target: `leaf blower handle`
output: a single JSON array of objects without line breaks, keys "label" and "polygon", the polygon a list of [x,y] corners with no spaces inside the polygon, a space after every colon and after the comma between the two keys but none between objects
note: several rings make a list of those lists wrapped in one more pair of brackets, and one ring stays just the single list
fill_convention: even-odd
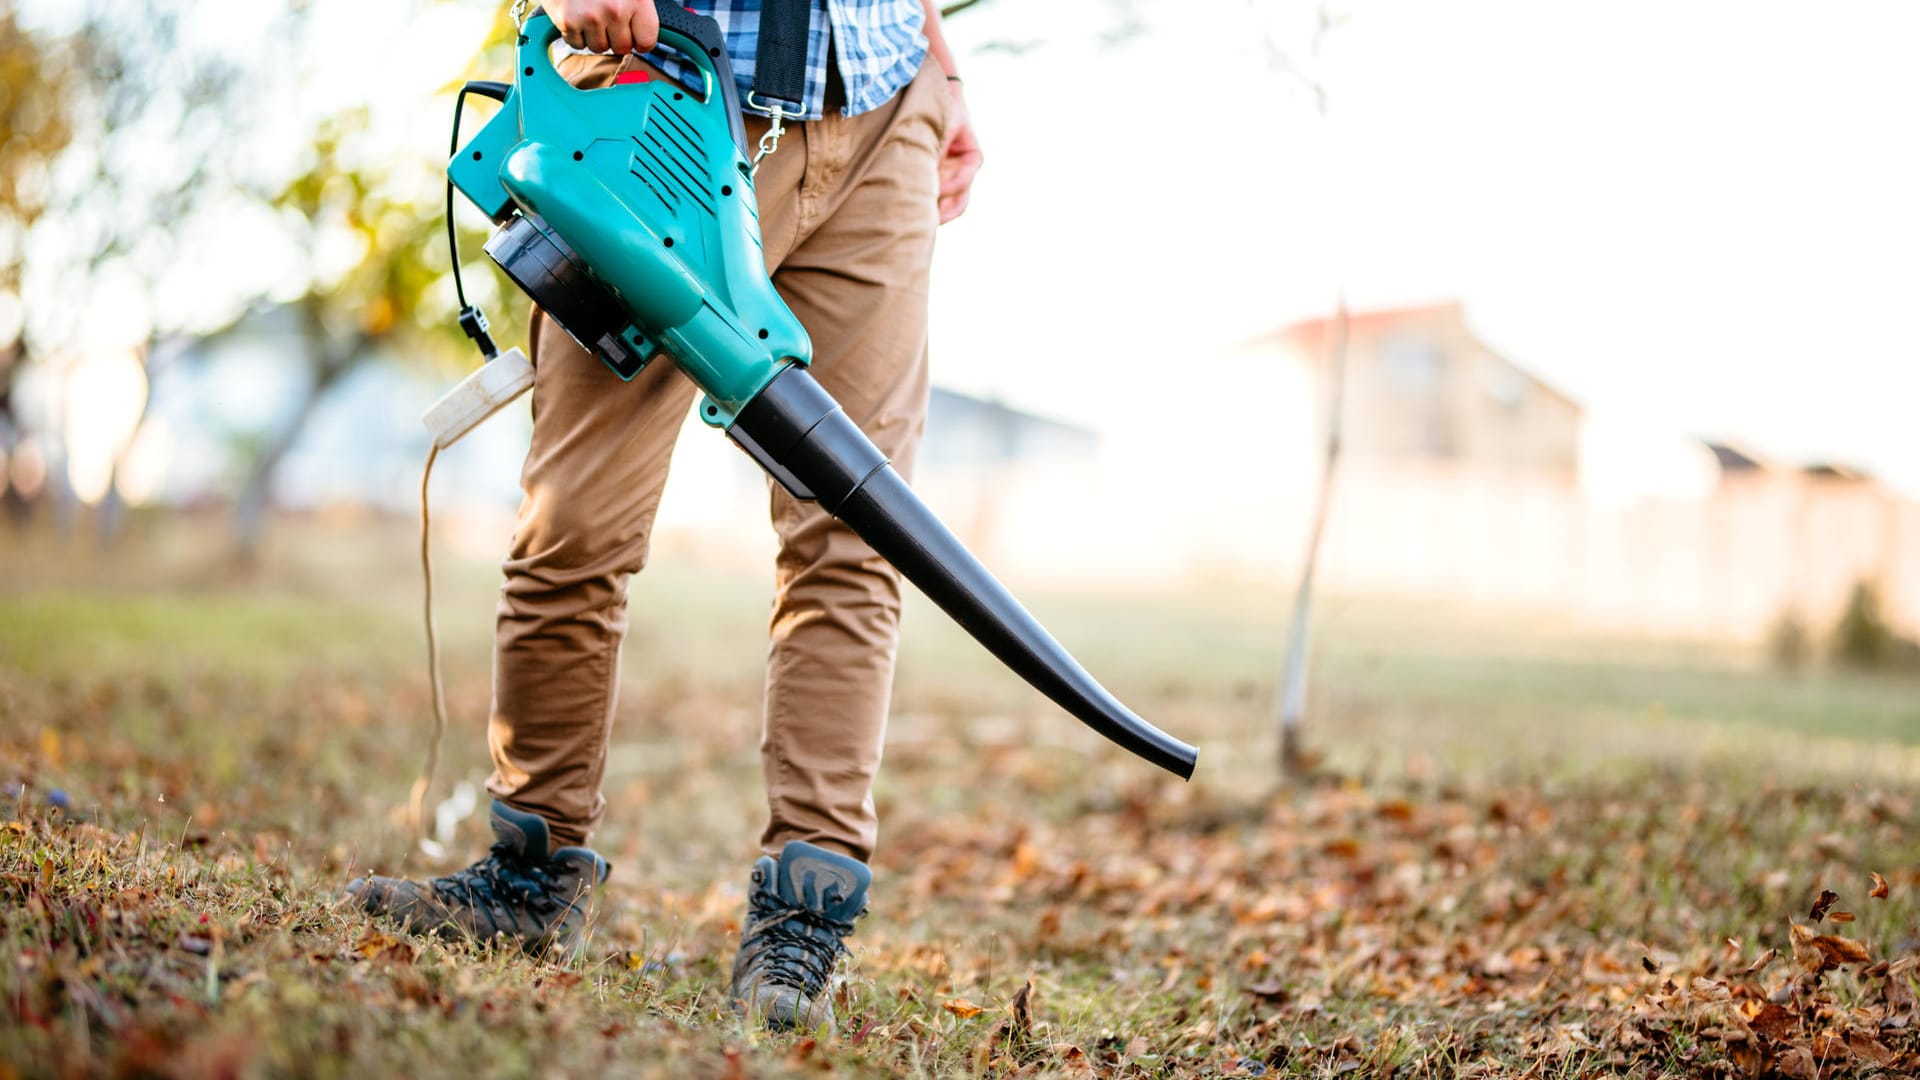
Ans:
[{"label": "leaf blower handle", "polygon": [[[722,29],[712,17],[691,12],[672,0],[654,0],[660,28],[660,43],[684,55],[706,75],[708,96],[719,94],[726,109],[730,134],[743,157],[749,153],[743,119]],[[533,49],[522,49],[523,62],[552,67],[548,51],[561,34],[541,7],[536,8],[523,27],[523,33],[538,33]],[[538,55],[526,57],[529,52]]]}]

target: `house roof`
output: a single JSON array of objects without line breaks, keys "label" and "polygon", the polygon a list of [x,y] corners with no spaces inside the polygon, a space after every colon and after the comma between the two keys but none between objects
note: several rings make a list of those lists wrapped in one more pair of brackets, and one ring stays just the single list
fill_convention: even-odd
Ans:
[{"label": "house roof", "polygon": [[[1463,305],[1455,300],[1438,303],[1346,313],[1346,327],[1350,341],[1376,338],[1403,328],[1437,324],[1449,325],[1467,329]],[[1275,331],[1253,337],[1242,348],[1285,346],[1299,349],[1310,356],[1321,356],[1331,349],[1339,326],[1340,316],[1336,314],[1300,321]],[[1494,357],[1548,395],[1577,410],[1583,408],[1576,400],[1525,367],[1502,355],[1474,337],[1475,343],[1489,355]]]},{"label": "house roof", "polygon": [[[1436,304],[1346,313],[1347,330],[1350,337],[1376,336],[1405,326],[1440,321],[1464,323],[1463,307],[1457,300]],[[1260,336],[1254,343],[1281,343],[1310,347],[1326,347],[1331,345],[1338,328],[1340,318],[1337,314],[1300,321],[1272,333]]]},{"label": "house roof", "polygon": [[1859,483],[1871,483],[1873,478],[1871,474],[1855,467],[1840,463],[1830,462],[1811,462],[1802,466],[1802,471],[1808,475],[1820,479]]},{"label": "house roof", "polygon": [[1729,442],[1722,442],[1703,438],[1702,443],[1714,454],[1722,473],[1738,473],[1770,471],[1771,467],[1758,456]]}]

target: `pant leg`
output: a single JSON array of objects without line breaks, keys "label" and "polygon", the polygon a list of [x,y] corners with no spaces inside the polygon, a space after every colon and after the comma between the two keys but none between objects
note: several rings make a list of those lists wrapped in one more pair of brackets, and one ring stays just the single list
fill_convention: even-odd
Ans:
[{"label": "pant leg", "polygon": [[[601,785],[618,687],[620,649],[626,629],[627,578],[645,565],[652,526],[674,446],[697,389],[670,363],[659,358],[627,384],[537,311],[530,333],[535,372],[533,437],[521,478],[524,493],[498,604],[489,744],[495,769],[487,788],[497,798],[548,821],[554,846],[581,844],[605,813]],[[561,70],[576,83],[609,82],[618,65],[609,58],[571,58]]]},{"label": "pant leg", "polygon": [[[946,81],[930,63],[910,86],[880,110],[849,118],[835,115],[803,125],[800,146],[783,145],[762,171],[776,182],[759,191],[764,217],[783,226],[768,242],[776,287],[810,333],[816,377],[903,474],[909,474],[924,423],[927,398],[927,306],[930,264],[937,219],[937,159],[946,120]],[[762,846],[772,854],[789,840],[803,839],[866,861],[874,848],[878,827],[870,790],[881,759],[898,633],[900,582],[896,571],[815,503],[796,500],[774,484],[770,512],[780,541],[771,627],[762,754],[770,811]]]}]

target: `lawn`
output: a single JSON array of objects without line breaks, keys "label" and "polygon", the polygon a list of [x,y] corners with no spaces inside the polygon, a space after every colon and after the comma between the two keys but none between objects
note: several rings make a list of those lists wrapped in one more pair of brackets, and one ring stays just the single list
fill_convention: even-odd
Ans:
[{"label": "lawn", "polygon": [[[1218,1076],[1911,1075],[1920,1065],[1913,968],[1920,953],[1920,681],[1829,673],[1779,674],[1740,649],[1708,643],[1629,641],[1370,598],[1323,604],[1310,730],[1319,776],[1277,784],[1269,705],[1286,615],[1284,597],[1239,589],[1079,594],[1024,590],[1040,617],[1142,714],[1201,745],[1201,771],[1184,785],[1114,752],[1004,673],[923,602],[911,605],[883,783],[875,894],[839,994],[838,1037],[770,1037],[741,1026],[722,997],[760,818],[757,711],[766,591],[756,578],[667,560],[635,584],[621,716],[606,783],[612,813],[595,843],[615,864],[608,917],[582,954],[543,957],[399,937],[335,905],[341,884],[359,871],[444,872],[412,844],[403,807],[430,725],[405,527],[313,523],[246,575],[148,523],[115,555],[58,553],[45,542],[8,538],[0,594],[0,1075],[757,1075],[769,1073]],[[483,779],[491,568],[453,562],[441,610],[455,728],[437,794]],[[453,854],[471,858],[485,842],[482,814],[461,823]]]}]

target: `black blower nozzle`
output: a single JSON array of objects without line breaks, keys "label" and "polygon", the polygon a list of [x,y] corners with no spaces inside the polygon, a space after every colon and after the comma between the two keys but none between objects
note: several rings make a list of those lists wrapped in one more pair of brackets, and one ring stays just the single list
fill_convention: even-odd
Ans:
[{"label": "black blower nozzle", "polygon": [[1124,749],[1185,779],[1192,777],[1197,750],[1143,721],[1109,692],[1052,637],[920,500],[874,445],[805,368],[795,365],[784,370],[741,410],[728,434],[795,497],[816,500],[869,544],[1003,663],[1072,715]]}]

